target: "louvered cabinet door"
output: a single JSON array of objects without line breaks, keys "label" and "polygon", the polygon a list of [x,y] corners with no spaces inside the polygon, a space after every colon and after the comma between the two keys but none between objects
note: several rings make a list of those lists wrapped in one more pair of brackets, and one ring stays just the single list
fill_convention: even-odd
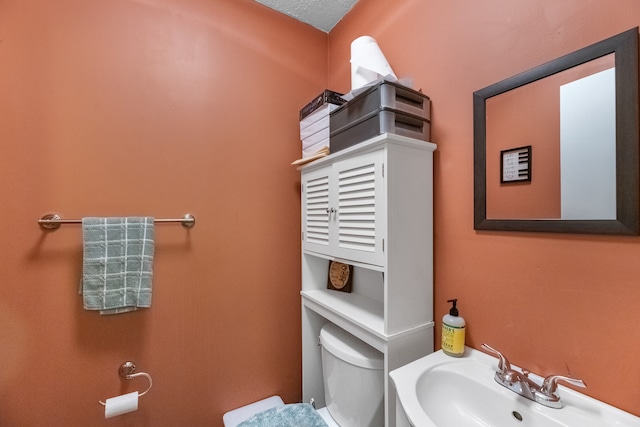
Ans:
[{"label": "louvered cabinet door", "polygon": [[330,189],[332,168],[329,166],[302,174],[302,215],[303,249],[327,255],[331,255],[331,249],[330,222],[332,218],[332,207]]},{"label": "louvered cabinet door", "polygon": [[335,258],[382,266],[384,261],[384,216],[383,201],[384,190],[383,164],[384,154],[382,149],[336,162],[332,165],[302,173],[303,196],[302,211],[303,237],[303,249]]},{"label": "louvered cabinet door", "polygon": [[384,265],[384,248],[385,224],[383,164],[384,156],[383,150],[378,150],[334,163],[334,177],[336,184],[335,192],[336,196],[334,216],[335,238],[334,252],[336,257],[376,265]]}]

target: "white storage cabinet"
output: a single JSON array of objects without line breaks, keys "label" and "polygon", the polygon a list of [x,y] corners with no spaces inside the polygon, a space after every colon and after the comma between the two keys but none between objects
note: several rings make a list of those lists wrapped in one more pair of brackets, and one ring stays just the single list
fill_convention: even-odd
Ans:
[{"label": "white storage cabinet", "polygon": [[[322,379],[321,356],[318,340],[320,329],[328,321],[333,322],[381,352],[384,357],[386,426],[395,426],[396,395],[387,375],[391,370],[431,353],[433,349],[433,154],[435,144],[392,134],[383,134],[301,167],[302,199],[302,291],[303,399],[308,402],[312,397],[320,408],[324,405],[324,391]],[[327,290],[329,260],[345,262],[354,266],[352,293]]]}]

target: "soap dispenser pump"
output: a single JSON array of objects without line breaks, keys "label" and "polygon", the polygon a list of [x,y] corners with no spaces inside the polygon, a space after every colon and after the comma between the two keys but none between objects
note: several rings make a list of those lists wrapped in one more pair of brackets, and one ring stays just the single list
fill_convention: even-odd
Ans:
[{"label": "soap dispenser pump", "polygon": [[465,330],[466,322],[459,314],[457,307],[457,299],[451,299],[446,302],[453,303],[448,315],[443,316],[442,323],[442,327],[441,346],[444,353],[450,356],[456,357],[460,357],[464,355],[465,335]]}]

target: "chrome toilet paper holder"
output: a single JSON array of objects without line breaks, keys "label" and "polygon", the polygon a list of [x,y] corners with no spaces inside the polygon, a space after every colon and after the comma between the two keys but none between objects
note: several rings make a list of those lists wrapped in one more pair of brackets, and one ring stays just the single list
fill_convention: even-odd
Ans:
[{"label": "chrome toilet paper holder", "polygon": [[[143,376],[147,378],[149,382],[148,388],[143,392],[139,392],[138,395],[140,397],[146,394],[151,389],[152,385],[152,379],[150,375],[145,372],[141,372],[135,373],[136,369],[135,363],[130,361],[126,361],[120,365],[118,372],[120,377],[127,380],[131,379],[136,377]],[[106,402],[98,401],[101,405],[106,406]]]}]

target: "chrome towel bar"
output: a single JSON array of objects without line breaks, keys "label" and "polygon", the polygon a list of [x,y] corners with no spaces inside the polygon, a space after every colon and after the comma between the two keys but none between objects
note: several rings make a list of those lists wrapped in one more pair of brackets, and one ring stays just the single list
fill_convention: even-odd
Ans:
[{"label": "chrome towel bar", "polygon": [[[63,224],[82,224],[82,219],[62,219],[58,214],[47,214],[37,221],[42,229],[49,230],[57,230]],[[190,214],[186,214],[183,218],[165,219],[154,219],[154,223],[181,223],[182,226],[186,228],[191,228],[195,226],[195,222],[196,220],[194,216]]]}]

